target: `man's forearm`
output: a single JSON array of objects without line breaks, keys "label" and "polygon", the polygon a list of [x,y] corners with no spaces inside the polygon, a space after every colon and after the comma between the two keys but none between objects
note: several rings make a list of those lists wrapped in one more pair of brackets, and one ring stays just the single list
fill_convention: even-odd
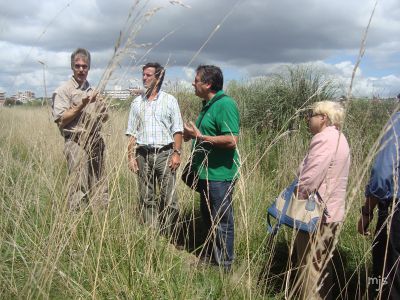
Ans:
[{"label": "man's forearm", "polygon": [[130,136],[128,143],[128,160],[130,160],[134,158],[135,158],[136,138],[132,136]]},{"label": "man's forearm", "polygon": [[74,120],[79,114],[83,109],[85,106],[84,104],[80,104],[76,106],[74,106],[64,112],[61,117],[59,122],[58,123],[61,128],[63,128]]},{"label": "man's forearm", "polygon": [[372,214],[374,209],[376,206],[378,202],[378,199],[374,197],[370,196],[368,197],[366,197],[364,207],[365,213]]},{"label": "man's forearm", "polygon": [[174,150],[176,150],[181,151],[182,145],[182,132],[178,132],[173,135],[174,141]]},{"label": "man's forearm", "polygon": [[200,136],[196,138],[201,142],[206,142],[210,143],[215,147],[225,149],[235,149],[237,145],[238,140],[238,136],[226,135],[218,136],[214,136],[200,135]]}]

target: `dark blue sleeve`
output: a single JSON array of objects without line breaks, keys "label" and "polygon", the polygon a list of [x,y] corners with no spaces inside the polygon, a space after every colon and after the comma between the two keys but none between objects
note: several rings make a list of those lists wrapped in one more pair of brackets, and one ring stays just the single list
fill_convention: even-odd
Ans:
[{"label": "dark blue sleeve", "polygon": [[[382,138],[379,145],[378,150],[371,172],[371,176],[366,187],[365,196],[372,196],[381,200],[387,200],[389,201],[394,198],[394,192],[398,198],[399,193],[399,158],[400,126],[400,114],[396,113],[390,120],[386,126],[386,132]],[[396,179],[397,183],[396,188],[394,183]]]}]

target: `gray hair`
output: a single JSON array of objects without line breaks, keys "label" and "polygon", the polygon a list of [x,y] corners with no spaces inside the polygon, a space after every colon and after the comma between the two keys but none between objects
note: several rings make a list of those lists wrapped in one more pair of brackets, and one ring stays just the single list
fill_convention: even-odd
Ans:
[{"label": "gray hair", "polygon": [[83,48],[77,48],[71,55],[71,69],[74,69],[75,60],[78,56],[79,57],[83,59],[87,62],[88,66],[88,69],[90,69],[91,60],[91,56],[89,51]]}]

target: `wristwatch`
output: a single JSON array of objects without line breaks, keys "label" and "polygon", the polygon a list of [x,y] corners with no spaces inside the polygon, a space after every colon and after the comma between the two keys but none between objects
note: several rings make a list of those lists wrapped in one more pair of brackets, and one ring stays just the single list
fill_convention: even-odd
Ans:
[{"label": "wristwatch", "polygon": [[175,149],[174,148],[173,153],[178,153],[176,154],[181,155],[181,150]]}]

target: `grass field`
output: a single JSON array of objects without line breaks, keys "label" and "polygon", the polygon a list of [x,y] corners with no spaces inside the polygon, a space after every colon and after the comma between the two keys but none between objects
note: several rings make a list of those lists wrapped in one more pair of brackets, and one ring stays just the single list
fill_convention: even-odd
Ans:
[{"label": "grass field", "polygon": [[[283,101],[279,107],[271,108],[265,99],[276,99],[277,90],[268,96],[245,85],[231,85],[228,91],[239,102],[243,123],[239,145],[239,150],[242,162],[241,175],[234,192],[235,222],[235,243],[236,259],[232,274],[226,274],[215,268],[198,265],[195,254],[204,238],[198,205],[198,196],[179,182],[177,188],[180,203],[182,228],[180,240],[187,250],[177,250],[169,241],[139,223],[138,217],[136,177],[127,169],[125,129],[128,111],[123,107],[112,111],[110,120],[102,131],[107,145],[107,169],[110,187],[111,202],[108,210],[99,212],[88,209],[75,213],[68,212],[66,200],[66,163],[63,156],[63,141],[51,117],[49,107],[35,108],[17,107],[0,109],[0,299],[239,299],[284,298],[286,274],[292,231],[284,227],[273,240],[265,231],[266,209],[278,192],[293,179],[299,163],[306,153],[310,137],[307,133],[304,119],[293,116],[300,105]],[[356,100],[349,104],[344,132],[348,138],[352,155],[352,162],[347,201],[348,213],[339,239],[337,260],[338,284],[336,293],[346,299],[351,299],[364,293],[370,264],[371,239],[359,236],[355,230],[371,159],[370,150],[386,120],[393,110],[395,104]],[[201,102],[188,92],[176,91],[185,120],[195,118]],[[189,148],[185,145],[183,160],[187,159]]]}]

